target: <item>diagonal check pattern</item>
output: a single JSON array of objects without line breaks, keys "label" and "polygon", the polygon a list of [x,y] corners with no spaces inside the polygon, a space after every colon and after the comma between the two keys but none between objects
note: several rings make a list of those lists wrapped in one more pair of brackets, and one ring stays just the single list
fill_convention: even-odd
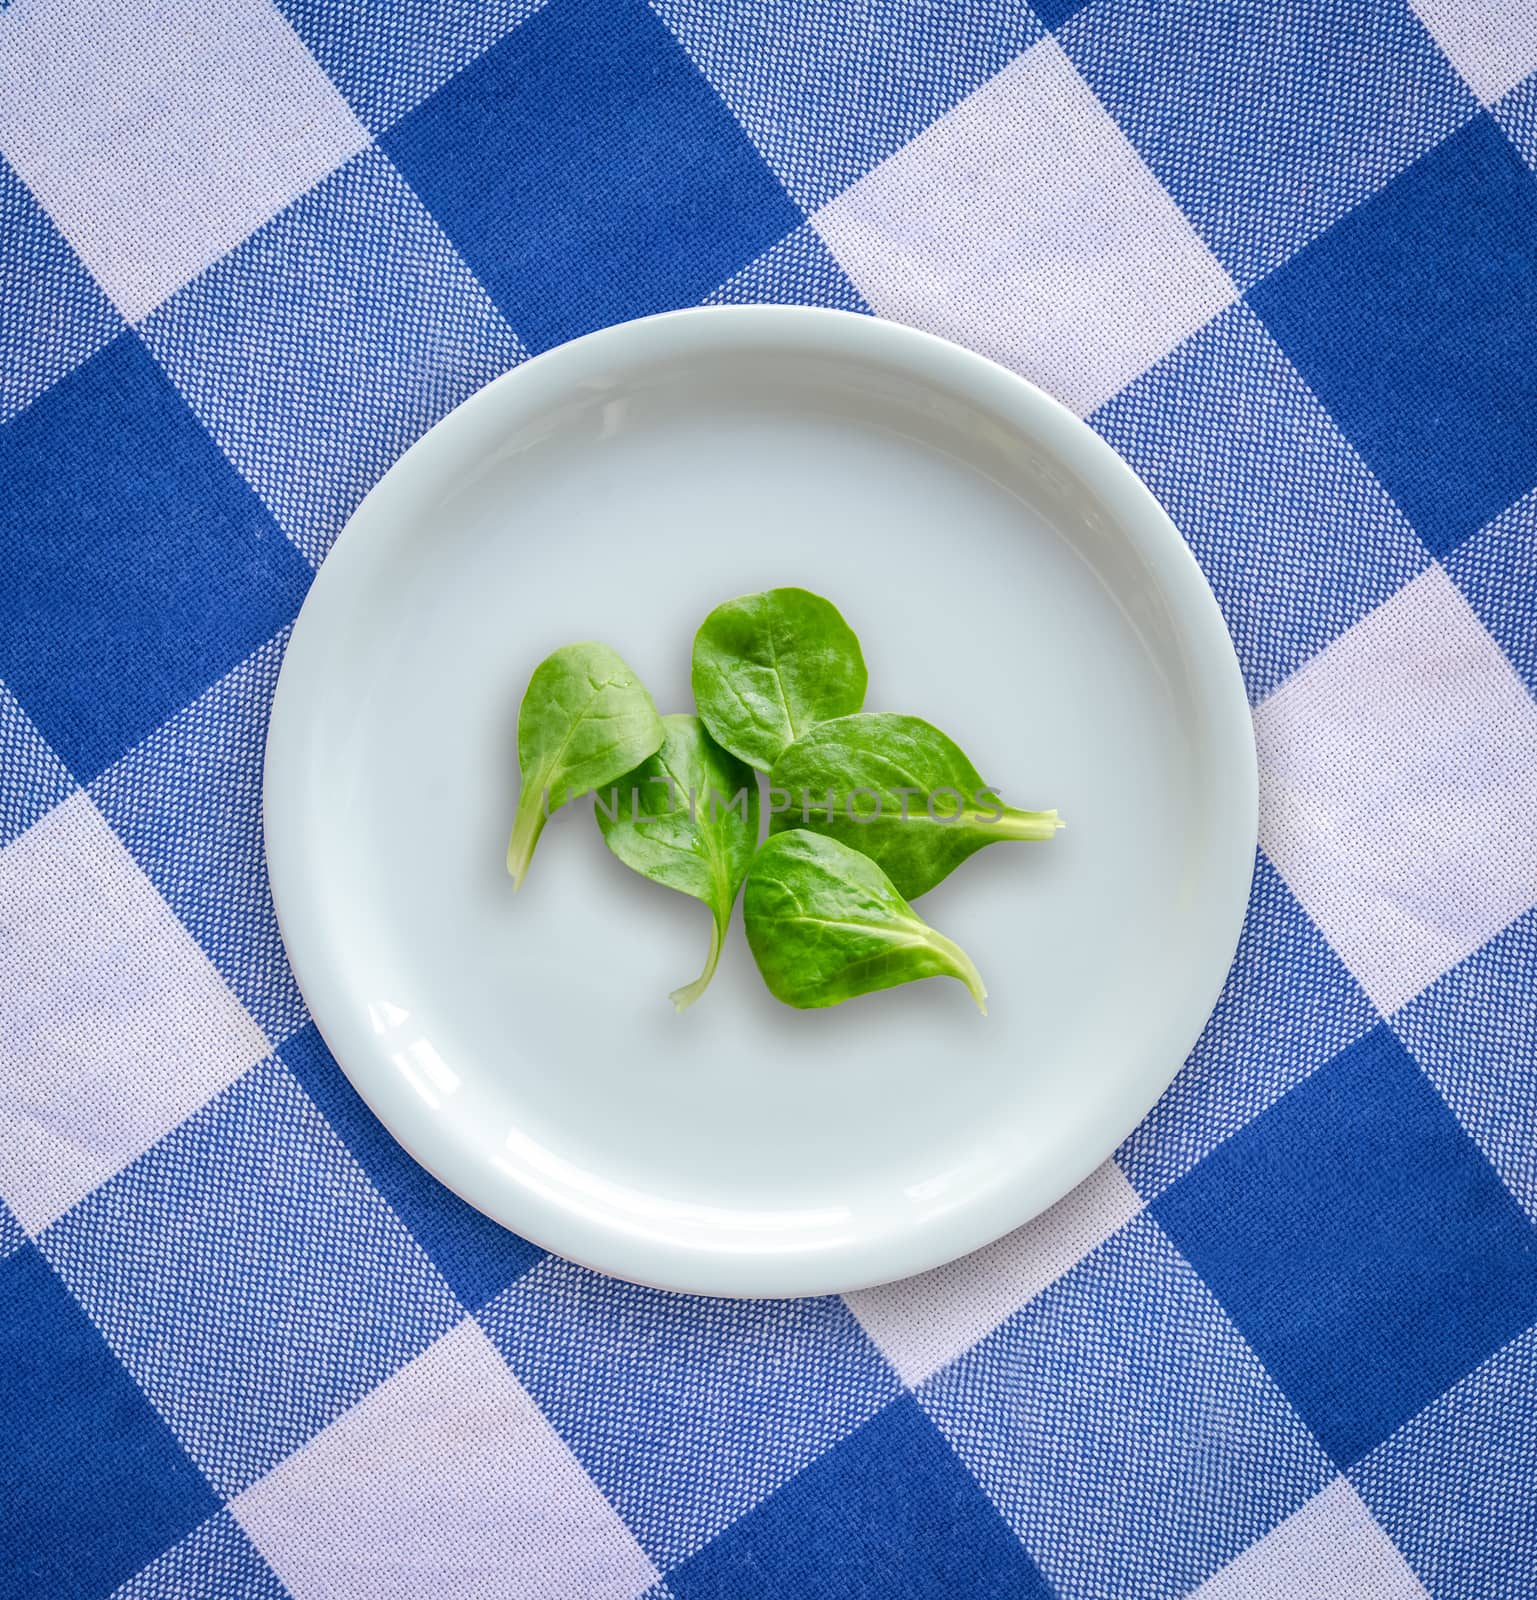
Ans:
[{"label": "diagonal check pattern", "polygon": [[[826,0],[179,0],[0,4],[0,1421],[0,1600],[364,1600],[364,1596],[1079,1600],[1522,1600],[1537,1588],[1537,432],[1537,11],[1528,0],[1188,0],[934,0],[837,7]],[[675,305],[776,300],[889,316],[949,336],[1014,368],[1090,419],[1164,499],[1223,604],[1252,696],[1263,773],[1263,843],[1240,954],[1208,1028],[1166,1097],[1106,1167],[1019,1233],[922,1280],[792,1305],[697,1302],[603,1281],[498,1229],[408,1161],[351,1089],[310,1024],[283,957],[260,857],[260,754],[277,667],[312,572],[358,500],[408,443],[484,381],[577,332]]]}]

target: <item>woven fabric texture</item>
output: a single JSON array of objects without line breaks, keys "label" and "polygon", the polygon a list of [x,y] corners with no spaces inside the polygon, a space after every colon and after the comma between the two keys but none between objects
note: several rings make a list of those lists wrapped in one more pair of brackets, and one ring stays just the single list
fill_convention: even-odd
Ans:
[{"label": "woven fabric texture", "polygon": [[[394,1600],[518,1596],[541,1600],[1521,1600],[1537,1581],[1537,3],[1492,0],[9,0],[0,17],[0,1600]],[[584,330],[676,306],[775,301],[825,305],[910,323],[979,350],[1056,394],[1126,456],[1167,506],[1207,573],[1234,635],[1252,700],[1262,782],[1261,851],[1239,959],[1209,1027],[1164,1100],[1109,1163],[1051,1211],[985,1251],[919,1279],[830,1300],[697,1302],[595,1277],[491,1225],[412,1164],[365,1109],[321,1044],[285,963],[262,863],[259,761],[278,665],[309,580],[356,503],[411,440],[497,373]]]}]

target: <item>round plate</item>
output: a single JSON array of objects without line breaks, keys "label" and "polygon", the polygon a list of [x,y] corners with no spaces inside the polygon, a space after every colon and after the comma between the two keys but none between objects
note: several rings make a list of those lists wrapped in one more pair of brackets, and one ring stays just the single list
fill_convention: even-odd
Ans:
[{"label": "round plate", "polygon": [[[797,307],[684,311],[604,330],[538,357],[489,385],[413,446],[363,503],[324,564],[302,610],[281,672],[267,750],[264,827],[277,912],[300,985],[325,1039],[364,1098],[417,1160],[477,1207],[539,1244],[606,1272],[665,1287],[736,1296],[840,1291],[914,1273],[983,1245],[1051,1204],[1108,1156],[1164,1089],[1203,1027],[1234,954],[1257,841],[1255,760],[1245,690],[1217,605],[1186,546],[1139,479],[1083,423],[1015,375],[936,338],[874,319]],[[711,991],[682,1017],[666,996],[702,966],[709,937],[705,907],[637,877],[607,852],[585,802],[556,813],[516,896],[502,864],[517,793],[515,716],[532,667],[554,647],[581,638],[610,642],[648,684],[661,711],[689,710],[690,643],[701,618],[724,598],[779,585],[799,585],[831,597],[863,640],[871,708],[917,713],[947,730],[1013,804],[1059,808],[1069,826],[1051,842],[990,848],[921,900],[920,914],[970,952],[991,990],[985,1019],[959,983],[937,978],[810,1013],[778,1005],[759,980],[737,920]]]}]

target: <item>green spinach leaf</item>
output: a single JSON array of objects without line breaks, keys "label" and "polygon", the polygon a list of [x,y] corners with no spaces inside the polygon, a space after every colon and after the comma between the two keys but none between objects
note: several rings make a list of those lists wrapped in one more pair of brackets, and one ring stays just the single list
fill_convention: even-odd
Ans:
[{"label": "green spinach leaf", "polygon": [[864,700],[868,676],[857,637],[831,602],[800,588],[780,588],[727,601],[709,613],[694,639],[691,684],[700,715],[716,742],[738,757],[767,772],[783,749],[820,722],[860,710]]},{"label": "green spinach leaf", "polygon": [[1056,811],[1025,811],[1002,803],[953,740],[921,718],[889,713],[862,713],[823,722],[785,750],[771,769],[770,786],[784,797],[788,808],[771,814],[771,833],[803,828],[839,840],[877,861],[901,895],[911,900],[927,892],[981,847],[1005,840],[1048,840],[1061,825]]},{"label": "green spinach leaf", "polygon": [[616,652],[602,643],[584,642],[558,648],[535,668],[520,706],[517,736],[521,788],[506,860],[516,888],[520,887],[548,815],[576,796],[614,781],[660,749],[665,732],[650,695]]},{"label": "green spinach leaf", "polygon": [[713,976],[735,899],[756,848],[759,829],[759,777],[750,767],[719,747],[696,716],[671,714],[661,720],[666,734],[661,748],[635,770],[597,795],[596,816],[608,848],[627,866],[658,883],[702,901],[712,914],[710,949],[701,976],[670,995],[680,1013],[702,995]]},{"label": "green spinach leaf", "polygon": [[974,964],[958,945],[921,921],[875,861],[833,839],[801,829],[772,835],[759,850],[749,870],[744,897],[744,917],[749,944],[769,990],[780,1000],[797,1008],[826,1007],[865,993],[932,976],[948,975],[964,983],[984,1015],[986,990]]}]

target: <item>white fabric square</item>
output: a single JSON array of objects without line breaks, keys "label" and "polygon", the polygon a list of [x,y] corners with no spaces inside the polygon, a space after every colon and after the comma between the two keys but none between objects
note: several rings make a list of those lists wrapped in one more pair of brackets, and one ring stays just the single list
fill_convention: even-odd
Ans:
[{"label": "white fabric square", "polygon": [[0,18],[0,147],[126,318],[136,320],[367,143],[366,132],[278,11],[264,0],[195,0],[174,7],[144,6],[127,0],[28,0]]},{"label": "white fabric square", "polygon": [[0,853],[0,1193],[29,1232],[38,1232],[269,1052],[269,1043],[83,792],[76,792]]},{"label": "white fabric square", "polygon": [[1236,298],[1233,283],[1053,39],[1035,45],[897,153],[818,212],[812,220],[876,312],[960,342],[1016,370],[1079,412],[1090,412]]},{"label": "white fabric square", "polygon": [[1413,7],[1455,67],[1484,104],[1491,105],[1537,69],[1537,7],[1528,0],[1410,0]]},{"label": "white fabric square", "polygon": [[1354,626],[1281,686],[1255,713],[1261,784],[1261,845],[1381,1012],[1393,1011],[1537,901],[1537,708],[1507,660],[1443,570],[1435,565]]},{"label": "white fabric square", "polygon": [[464,1600],[517,1595],[528,1600],[635,1600],[658,1576],[622,1522],[548,1424],[473,1320],[467,1319],[236,1499],[231,1510],[296,1600]]},{"label": "white fabric square", "polygon": [[1428,1600],[1425,1592],[1402,1556],[1347,1481],[1341,1477],[1193,1592],[1189,1600],[1378,1600]]},{"label": "white fabric square", "polygon": [[1140,1211],[1142,1202],[1113,1159],[1047,1211],[990,1246],[927,1273],[844,1296],[850,1308],[907,1385],[918,1384],[972,1346],[1068,1270]]}]

